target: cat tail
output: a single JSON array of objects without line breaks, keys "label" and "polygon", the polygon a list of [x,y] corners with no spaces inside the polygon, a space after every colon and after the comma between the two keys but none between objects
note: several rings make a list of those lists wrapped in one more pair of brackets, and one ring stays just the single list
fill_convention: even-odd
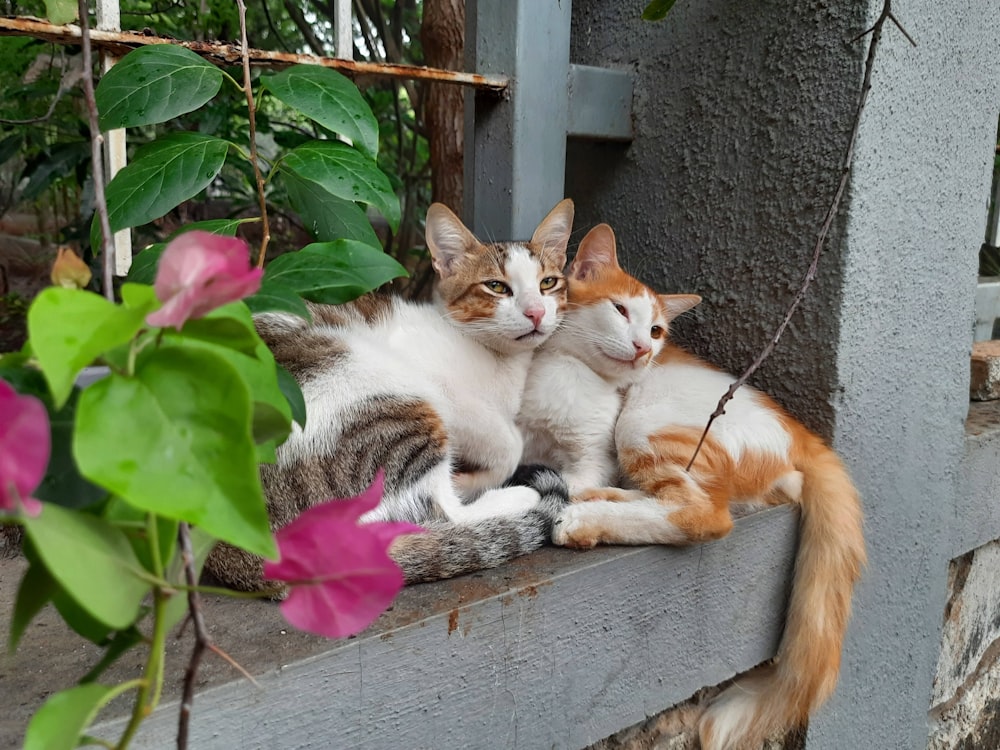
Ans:
[{"label": "cat tail", "polygon": [[496,566],[537,549],[550,542],[554,519],[569,502],[568,488],[559,474],[551,469],[539,466],[522,467],[505,483],[504,487],[529,486],[540,494],[538,505],[518,516],[495,516],[475,521],[463,522],[439,520],[421,522],[425,532],[396,537],[390,550],[390,555],[403,571],[406,584],[435,581]]},{"label": "cat tail", "polygon": [[703,750],[759,750],[767,737],[803,725],[811,714],[832,695],[838,679],[842,644],[850,614],[853,588],[866,561],[860,502],[855,488],[838,456],[813,434],[797,424],[787,424],[793,438],[793,462],[803,476],[799,543],[783,636],[775,660],[748,673],[714,699],[700,721],[699,730]]}]

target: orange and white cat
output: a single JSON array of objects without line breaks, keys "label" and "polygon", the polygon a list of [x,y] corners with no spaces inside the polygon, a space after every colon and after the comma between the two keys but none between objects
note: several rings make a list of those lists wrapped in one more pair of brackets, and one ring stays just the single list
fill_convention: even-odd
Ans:
[{"label": "orange and white cat", "polygon": [[572,494],[617,482],[618,468],[614,443],[614,426],[621,409],[625,388],[639,380],[666,342],[667,323],[696,305],[702,299],[695,295],[659,295],[618,268],[614,232],[606,223],[594,227],[583,239],[567,271],[567,308],[558,329],[537,351],[529,369],[517,422],[525,440],[521,464],[542,464],[560,471]]},{"label": "orange and white cat", "polygon": [[[750,672],[714,699],[698,721],[702,750],[758,750],[767,737],[800,725],[832,694],[838,678],[842,643],[850,612],[852,592],[865,561],[860,502],[855,488],[838,456],[817,437],[763,393],[747,385],[739,390],[713,425],[690,471],[686,469],[707,421],[734,378],[667,341],[665,323],[656,323],[664,332],[653,340],[660,345],[647,369],[632,375],[613,434],[623,489],[612,487],[573,488],[576,502],[562,511],[553,530],[555,543],[583,549],[599,544],[689,544],[722,538],[733,528],[732,506],[797,502],[801,506],[799,547],[783,637],[774,661]],[[655,320],[659,297],[620,269],[615,261],[569,270],[569,300],[577,310],[625,307],[622,316],[635,320]],[[593,354],[590,365],[598,374],[609,366],[608,358]],[[568,402],[575,381],[563,380],[559,397]],[[597,329],[613,317],[592,314],[585,319]],[[608,332],[604,329],[588,334],[593,341]],[[586,411],[590,403],[580,399],[576,411]]]}]

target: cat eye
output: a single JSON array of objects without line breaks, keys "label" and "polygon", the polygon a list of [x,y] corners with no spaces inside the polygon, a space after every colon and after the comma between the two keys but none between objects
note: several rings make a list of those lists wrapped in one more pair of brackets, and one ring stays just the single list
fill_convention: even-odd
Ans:
[{"label": "cat eye", "polygon": [[540,291],[545,291],[553,289],[557,284],[559,280],[555,277],[546,277],[541,280],[539,287]]},{"label": "cat eye", "polygon": [[505,295],[509,295],[511,291],[509,286],[503,282],[496,280],[491,280],[483,282],[484,287],[497,294]]},{"label": "cat eye", "polygon": [[652,339],[660,339],[664,334],[664,329],[660,326],[656,325],[651,328],[650,332]]},{"label": "cat eye", "polygon": [[622,304],[618,303],[613,303],[614,306],[617,312],[627,319],[628,319],[628,312],[626,308]]}]

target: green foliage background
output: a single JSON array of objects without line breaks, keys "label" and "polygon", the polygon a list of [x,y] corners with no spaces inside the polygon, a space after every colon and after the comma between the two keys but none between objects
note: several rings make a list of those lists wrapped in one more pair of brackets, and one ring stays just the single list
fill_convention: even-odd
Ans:
[{"label": "green foliage background", "polygon": [[[79,86],[81,57],[79,49],[22,37],[0,37],[0,63],[7,74],[0,79],[0,218],[13,213],[37,215],[43,231],[32,236],[46,244],[71,244],[96,271],[97,262],[91,249],[92,189],[87,121]],[[392,226],[374,211],[368,212],[381,246],[409,270],[414,288],[425,287],[429,267],[422,244],[422,220],[430,201],[429,152],[422,116],[423,86],[386,79],[371,79],[357,82],[379,125],[378,163],[400,201],[400,226]],[[232,0],[122,0],[121,7],[122,28],[185,40],[237,41],[240,35],[238,9]],[[264,0],[246,5],[250,47],[310,54],[334,54],[332,7],[309,0]],[[152,223],[135,229],[134,244],[138,248],[161,241],[181,226],[195,221],[238,218],[259,215],[252,171],[246,160],[228,159],[222,169],[201,192]],[[354,59],[423,64],[419,37],[422,1],[361,0],[356,6]],[[129,128],[130,160],[143,145],[168,132],[182,130],[243,144],[250,142],[245,98],[233,87],[226,86],[202,109],[160,124]],[[327,134],[324,129],[275,97],[264,97],[257,115],[258,142],[264,156],[271,156]],[[275,184],[268,194],[271,235],[269,258],[301,247],[317,237],[313,227],[305,226],[294,206],[310,199],[306,187],[289,180]],[[41,0],[2,0],[0,13],[44,18],[47,5]],[[258,223],[243,223],[238,233],[255,246],[261,237]],[[259,78],[275,72],[254,70],[254,89],[260,90]],[[242,70],[229,69],[227,73],[242,82]],[[397,284],[405,292],[409,281]]]}]

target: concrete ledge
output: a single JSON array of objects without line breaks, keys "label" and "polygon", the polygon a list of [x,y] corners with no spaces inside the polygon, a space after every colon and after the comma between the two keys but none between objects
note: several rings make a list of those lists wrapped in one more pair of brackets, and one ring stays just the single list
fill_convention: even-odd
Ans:
[{"label": "concrete ledge", "polygon": [[[797,511],[784,506],[742,518],[728,539],[684,550],[659,547],[605,548],[583,553],[549,548],[493,571],[405,590],[388,613],[357,638],[333,643],[288,629],[273,603],[213,598],[206,603],[206,617],[216,643],[255,675],[261,687],[253,687],[215,656],[206,655],[194,708],[192,748],[350,747],[355,748],[569,748],[585,746],[771,657],[779,637],[797,536]],[[0,747],[17,747],[28,717],[41,703],[48,688],[66,688],[95,662],[97,649],[67,631],[48,608],[26,635],[16,655],[0,657],[0,694],[20,698],[0,721]],[[164,748],[175,744],[178,688],[190,648],[190,637],[170,639],[164,705],[147,721],[133,748]],[[0,614],[7,623],[22,561],[0,561]],[[111,705],[95,735],[116,739],[125,705]],[[138,658],[121,662],[107,681],[137,674]]]},{"label": "concrete ledge", "polygon": [[1000,537],[1000,400],[979,402],[971,402],[966,423],[966,436],[954,517],[952,525],[952,536],[949,557],[955,558]]}]

